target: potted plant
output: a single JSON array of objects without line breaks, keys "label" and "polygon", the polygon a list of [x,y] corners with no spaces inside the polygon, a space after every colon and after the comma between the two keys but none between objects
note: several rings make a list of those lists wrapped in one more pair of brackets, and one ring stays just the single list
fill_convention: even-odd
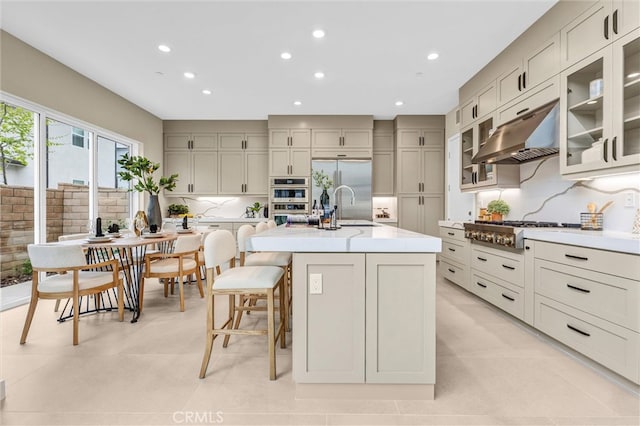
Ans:
[{"label": "potted plant", "polygon": [[158,198],[158,194],[162,188],[171,192],[175,187],[178,180],[178,174],[173,174],[168,177],[162,177],[156,182],[153,176],[154,172],[160,168],[160,164],[153,162],[142,156],[131,156],[124,154],[117,162],[122,167],[123,171],[118,172],[118,176],[125,181],[133,181],[134,185],[129,191],[146,192],[150,195],[147,213],[149,221],[149,225],[156,225],[160,227],[162,223],[162,217]]},{"label": "potted plant", "polygon": [[188,215],[189,211],[189,207],[187,205],[179,204],[170,204],[168,207],[168,212],[171,217],[180,217],[185,215],[190,216]]},{"label": "potted plant", "polygon": [[322,188],[322,193],[320,197],[320,202],[323,207],[326,207],[329,203],[329,196],[327,191],[333,184],[332,180],[328,176],[323,170],[317,171],[317,170],[313,172],[312,177],[317,187]]},{"label": "potted plant", "polygon": [[507,215],[509,213],[510,209],[508,205],[504,200],[499,199],[490,201],[487,207],[487,213],[491,214],[493,221],[501,221],[503,215]]},{"label": "potted plant", "polygon": [[248,210],[251,211],[253,217],[259,217],[259,213],[260,211],[264,206],[259,202],[255,202],[253,205],[248,207]]}]

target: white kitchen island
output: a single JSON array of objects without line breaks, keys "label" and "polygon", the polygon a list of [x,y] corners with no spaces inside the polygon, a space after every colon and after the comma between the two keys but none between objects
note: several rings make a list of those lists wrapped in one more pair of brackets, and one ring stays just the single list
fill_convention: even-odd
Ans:
[{"label": "white kitchen island", "polygon": [[363,222],[361,226],[347,226],[331,231],[309,227],[279,227],[253,236],[247,244],[252,251],[293,251],[293,375],[299,397],[376,397],[394,399],[409,398],[432,399],[434,395],[435,373],[435,291],[436,253],[441,251],[441,239],[371,222]]}]

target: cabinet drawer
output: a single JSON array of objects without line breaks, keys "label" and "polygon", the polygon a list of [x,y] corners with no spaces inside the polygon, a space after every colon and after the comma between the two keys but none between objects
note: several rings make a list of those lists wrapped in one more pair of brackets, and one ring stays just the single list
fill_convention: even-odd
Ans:
[{"label": "cabinet drawer", "polygon": [[440,237],[446,239],[450,239],[459,241],[464,242],[470,241],[464,237],[464,229],[453,228],[445,227],[440,227]]},{"label": "cabinet drawer", "polygon": [[536,259],[535,264],[535,291],[538,293],[600,318],[631,329],[637,332],[640,331],[640,301],[639,294],[640,283],[618,277],[589,271],[573,267]]},{"label": "cabinet drawer", "polygon": [[219,223],[208,223],[207,225],[209,229],[214,230],[224,229],[233,232],[233,223],[229,222],[221,222]]},{"label": "cabinet drawer", "polygon": [[313,149],[311,153],[312,155],[312,159],[333,158],[353,158],[372,159],[372,149],[364,150],[349,150],[337,149],[327,150],[317,149]]},{"label": "cabinet drawer", "polygon": [[628,278],[633,280],[640,281],[640,256],[622,253],[611,252],[607,251],[582,247],[536,241],[535,244],[535,256],[542,259],[608,274]]},{"label": "cabinet drawer", "polygon": [[503,280],[523,288],[524,282],[524,263],[522,258],[523,254],[517,254],[504,251],[493,250],[489,248],[484,248],[480,249],[472,246],[472,255],[471,264],[472,268]]},{"label": "cabinet drawer", "polygon": [[525,94],[517,98],[509,103],[504,107],[498,110],[497,117],[497,124],[498,126],[515,119],[520,115],[525,115],[529,112],[555,99],[559,98],[560,90],[559,79],[559,75],[556,75]]},{"label": "cabinet drawer", "polygon": [[466,288],[467,284],[465,278],[465,269],[462,268],[441,258],[439,265],[440,271],[443,277],[461,286]]},{"label": "cabinet drawer", "polygon": [[472,275],[472,281],[470,290],[480,297],[486,300],[501,309],[517,318],[522,320],[524,316],[524,296],[521,288],[496,280],[484,274],[474,272]]},{"label": "cabinet drawer", "polygon": [[535,327],[554,338],[638,384],[639,378],[639,365],[638,360],[640,356],[640,335],[627,329],[611,324],[539,295],[535,295]]},{"label": "cabinet drawer", "polygon": [[440,255],[443,258],[447,258],[453,261],[458,262],[464,264],[468,264],[468,253],[467,249],[464,245],[449,241],[445,240],[442,240],[442,251]]}]

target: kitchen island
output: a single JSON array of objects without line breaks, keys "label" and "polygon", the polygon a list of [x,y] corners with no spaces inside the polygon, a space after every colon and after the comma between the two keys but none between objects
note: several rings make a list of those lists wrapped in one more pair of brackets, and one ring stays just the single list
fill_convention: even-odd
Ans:
[{"label": "kitchen island", "polygon": [[339,230],[326,230],[313,227],[279,227],[251,237],[247,247],[254,251],[285,251],[293,253],[293,317],[293,377],[299,397],[363,397],[432,399],[434,395],[435,375],[435,289],[436,253],[441,251],[441,239],[371,222],[351,223],[344,222]]}]

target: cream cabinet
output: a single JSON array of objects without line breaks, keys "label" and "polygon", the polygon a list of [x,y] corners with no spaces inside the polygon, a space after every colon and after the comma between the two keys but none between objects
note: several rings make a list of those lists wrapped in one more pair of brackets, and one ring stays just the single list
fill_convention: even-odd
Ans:
[{"label": "cream cabinet", "polygon": [[398,227],[412,231],[428,235],[435,236],[439,235],[439,230],[438,221],[442,219],[444,212],[444,195],[419,195],[416,194],[412,195],[398,195]]},{"label": "cream cabinet", "polygon": [[267,151],[251,151],[239,150],[237,151],[220,151],[218,156],[219,184],[219,189],[218,193],[221,195],[251,195],[268,196],[268,166],[269,156]]},{"label": "cream cabinet", "polygon": [[368,129],[312,129],[312,147],[315,149],[372,149],[372,130]]},{"label": "cream cabinet", "polygon": [[577,17],[561,30],[561,64],[563,68],[571,66],[640,26],[640,3],[636,0],[603,0],[598,2]]},{"label": "cream cabinet", "polygon": [[443,132],[439,129],[398,129],[397,134],[397,148],[404,148],[429,147],[435,147],[439,148],[443,146]]},{"label": "cream cabinet", "polygon": [[461,127],[465,127],[468,126],[475,121],[482,118],[491,113],[496,109],[497,103],[497,96],[496,81],[494,80],[471,98],[461,103]]},{"label": "cream cabinet", "polygon": [[534,50],[522,58],[518,58],[507,68],[506,72],[501,75],[497,78],[497,105],[501,106],[534,88],[547,80],[554,75],[560,72],[560,36],[558,32],[554,36],[547,40]]},{"label": "cream cabinet", "polygon": [[442,241],[442,249],[440,256],[439,269],[443,277],[453,282],[466,289],[470,288],[470,265],[471,261],[470,252],[470,240],[464,237],[464,229],[449,227],[440,227],[440,237]]},{"label": "cream cabinet", "polygon": [[561,174],[571,178],[587,177],[604,174],[640,170],[640,74],[640,29],[636,29],[616,41],[565,70],[561,75],[560,154]]},{"label": "cream cabinet", "polygon": [[461,157],[460,180],[461,184],[460,189],[465,192],[470,191],[476,191],[480,189],[490,189],[491,187],[510,188],[515,188],[519,187],[520,170],[519,165],[498,165],[486,163],[476,164],[472,164],[472,159],[478,151],[486,142],[495,127],[495,119],[494,115],[490,115],[482,119],[477,121],[461,131]]},{"label": "cream cabinet", "polygon": [[557,74],[547,80],[539,84],[534,88],[530,90],[525,94],[498,108],[496,112],[496,125],[499,126],[550,102],[556,100],[560,97],[560,76]]},{"label": "cream cabinet", "polygon": [[391,124],[390,130],[378,130],[374,121],[373,142],[372,167],[372,196],[394,196],[395,168],[394,135]]},{"label": "cream cabinet", "polygon": [[190,150],[195,151],[206,150],[218,150],[218,135],[215,133],[168,133],[164,135],[164,151],[172,151],[179,150],[177,151]]},{"label": "cream cabinet", "polygon": [[397,151],[398,157],[398,194],[422,193],[427,194],[439,194],[444,192],[444,149],[417,148],[413,149],[404,148]]},{"label": "cream cabinet", "polygon": [[534,326],[543,332],[636,383],[640,383],[640,296],[640,264],[638,256],[634,255],[539,241],[527,241],[527,245],[533,251],[535,299]]},{"label": "cream cabinet", "polygon": [[218,133],[219,145],[219,150],[233,150],[256,151],[262,151],[267,149],[268,143],[268,137],[266,133],[256,133],[234,132]]},{"label": "cream cabinet", "polygon": [[307,129],[270,129],[269,148],[269,176],[295,176],[306,177],[310,176],[311,170],[311,130]]},{"label": "cream cabinet", "polygon": [[[368,383],[435,384],[435,267],[435,253],[294,253],[293,266],[293,304],[296,310],[293,320],[293,339],[297,342],[293,349],[293,380],[297,383]],[[320,294],[312,294],[309,289],[310,274],[321,274],[322,290]]]},{"label": "cream cabinet", "polygon": [[165,192],[166,195],[216,195],[218,192],[218,152],[214,151],[208,152],[206,151],[196,152],[188,151],[171,151],[165,152],[164,159],[164,169],[163,173],[168,176],[175,173],[179,174],[179,178],[175,188],[172,192]]}]

